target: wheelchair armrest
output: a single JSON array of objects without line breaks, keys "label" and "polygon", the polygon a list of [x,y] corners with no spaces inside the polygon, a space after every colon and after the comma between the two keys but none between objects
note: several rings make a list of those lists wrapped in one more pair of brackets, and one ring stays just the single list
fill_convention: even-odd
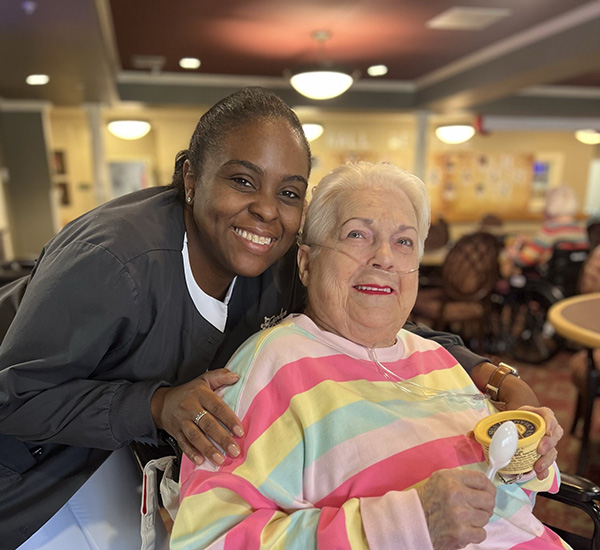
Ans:
[{"label": "wheelchair armrest", "polygon": [[600,501],[600,487],[595,483],[583,477],[576,475],[561,473],[561,485],[558,493],[554,494],[545,492],[538,495],[568,505],[573,506],[585,512],[592,521],[594,526],[593,535],[591,539],[587,539],[579,535],[574,534],[558,528],[552,527],[564,540],[570,544],[572,548],[584,548],[594,550],[600,550],[600,507],[597,502]]},{"label": "wheelchair armrest", "polygon": [[561,473],[561,486],[558,494],[552,496],[564,496],[565,501],[590,502],[600,500],[600,487],[595,483],[581,476],[564,473]]}]

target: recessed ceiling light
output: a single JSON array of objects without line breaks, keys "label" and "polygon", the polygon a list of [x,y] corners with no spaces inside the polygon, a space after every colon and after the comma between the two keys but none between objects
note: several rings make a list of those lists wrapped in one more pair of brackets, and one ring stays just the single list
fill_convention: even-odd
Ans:
[{"label": "recessed ceiling light", "polygon": [[373,77],[382,76],[386,74],[387,74],[388,70],[387,66],[383,65],[373,65],[368,68],[367,71],[368,74]]},{"label": "recessed ceiling light", "polygon": [[50,79],[48,75],[42,74],[33,74],[26,77],[26,83],[33,86],[36,85],[44,85],[48,83]]},{"label": "recessed ceiling light", "polygon": [[426,28],[449,30],[482,30],[490,26],[499,20],[508,16],[512,13],[510,9],[496,8],[462,7],[459,6],[448,9],[432,19],[426,22]]},{"label": "recessed ceiling light", "polygon": [[31,15],[36,11],[37,7],[37,2],[30,0],[26,0],[21,2],[21,8],[27,15]]},{"label": "recessed ceiling light", "polygon": [[189,57],[185,57],[180,59],[179,64],[181,68],[191,70],[199,68],[201,64],[201,61],[197,58]]}]

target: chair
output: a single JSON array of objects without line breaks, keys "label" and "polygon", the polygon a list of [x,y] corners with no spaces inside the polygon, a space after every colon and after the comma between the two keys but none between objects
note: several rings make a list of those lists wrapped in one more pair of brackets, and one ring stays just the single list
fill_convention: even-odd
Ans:
[{"label": "chair", "polygon": [[576,473],[580,475],[584,474],[587,459],[593,411],[595,398],[600,397],[600,365],[597,360],[600,356],[600,350],[587,349],[579,352],[572,358],[570,364],[572,380],[578,391],[576,406],[570,433],[574,435],[579,424],[583,420],[581,443]]},{"label": "chair", "polygon": [[499,271],[498,264],[499,242],[492,234],[481,232],[477,232],[462,237],[449,251],[442,267],[442,287],[420,289],[411,317],[417,322],[421,321],[437,330],[444,330],[460,328],[459,333],[466,337],[469,333],[469,325],[477,335],[478,349],[483,350],[486,323],[482,322],[491,311],[490,295],[498,278]]},{"label": "chair", "polygon": [[419,283],[421,287],[441,287],[441,267],[443,260],[449,241],[449,228],[447,223],[443,218],[439,218],[438,221],[432,224],[429,230],[428,235],[424,243],[424,256],[422,259],[419,272]]},{"label": "chair", "polygon": [[551,525],[549,525],[555,532],[575,550],[600,550],[600,508],[598,503],[600,500],[600,487],[588,479],[578,476],[561,473],[561,486],[559,492],[555,494],[545,493],[539,493],[538,496],[548,498],[568,505],[577,507],[583,511],[590,517],[593,522],[594,528],[592,539],[587,539],[581,536],[564,530]]},{"label": "chair", "polygon": [[449,228],[447,223],[443,218],[439,218],[437,222],[433,223],[430,227],[427,237],[424,243],[424,248],[425,252],[428,252],[439,249],[447,245],[449,238]]},{"label": "chair", "polygon": [[[594,403],[595,399],[600,396],[600,349],[588,349],[577,352],[570,360],[571,379],[578,391],[576,406],[570,433],[574,435],[579,424],[583,420],[580,451],[577,469],[578,474],[583,474],[587,460],[589,441]],[[589,256],[582,269],[580,280],[580,289],[582,293],[589,292],[600,292],[600,249],[598,245]]]},{"label": "chair", "polygon": [[559,288],[565,297],[568,297],[577,294],[579,276],[582,268],[588,256],[588,249],[569,249],[566,243],[559,242],[554,245],[552,255],[544,269],[542,271],[542,275],[551,283]]},{"label": "chair", "polygon": [[478,231],[489,233],[493,235],[499,240],[502,245],[504,244],[506,230],[505,229],[503,220],[498,216],[494,214],[485,214],[481,219],[479,223],[479,227]]},{"label": "chair", "polygon": [[26,275],[30,274],[35,264],[35,260],[15,260],[11,261],[0,263],[0,286],[2,286],[12,282]]},{"label": "chair", "polygon": [[522,275],[511,275],[509,288],[505,295],[496,297],[501,303],[499,315],[500,337],[503,351],[509,352],[515,359],[534,364],[544,362],[556,354],[565,341],[556,335],[553,328],[547,321],[547,312],[552,305],[562,299],[577,294],[581,269],[589,255],[587,249],[572,249],[570,243],[559,242],[554,245],[552,255],[546,265],[524,270]]},{"label": "chair", "polygon": [[587,226],[586,231],[587,229],[588,238],[590,245],[590,249],[593,249],[600,244],[600,220],[596,219],[590,221]]}]

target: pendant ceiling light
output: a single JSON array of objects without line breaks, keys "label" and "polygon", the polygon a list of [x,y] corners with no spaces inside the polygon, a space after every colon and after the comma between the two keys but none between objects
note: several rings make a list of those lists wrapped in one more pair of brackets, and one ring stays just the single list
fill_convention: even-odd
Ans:
[{"label": "pendant ceiling light", "polygon": [[150,123],[146,121],[136,120],[116,120],[108,123],[108,130],[117,137],[127,140],[133,140],[142,138],[150,131],[151,127]]},{"label": "pendant ceiling light", "polygon": [[[308,67],[299,68],[293,71],[290,80],[291,85],[301,94],[311,99],[321,100],[334,98],[342,94],[350,88],[354,81],[352,74],[348,71],[340,67],[334,65],[322,59],[318,64]],[[325,42],[331,37],[329,31],[315,31],[311,36],[318,42],[320,49],[320,54],[323,58],[324,46]]]},{"label": "pendant ceiling light", "polygon": [[436,128],[435,134],[442,142],[450,144],[456,144],[463,143],[472,138],[475,133],[475,128],[470,125],[447,125]]}]

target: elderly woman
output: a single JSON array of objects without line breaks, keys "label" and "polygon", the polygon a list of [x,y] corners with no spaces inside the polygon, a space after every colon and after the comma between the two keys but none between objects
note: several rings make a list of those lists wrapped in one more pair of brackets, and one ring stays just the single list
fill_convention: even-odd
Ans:
[{"label": "elderly woman", "polygon": [[339,168],[321,181],[308,208],[298,259],[301,278],[308,290],[308,305],[304,314],[287,316],[280,324],[249,339],[233,357],[228,367],[241,376],[239,384],[225,389],[224,398],[243,422],[242,454],[217,466],[206,463],[198,467],[184,457],[181,474],[181,503],[172,534],[172,549],[333,548],[374,548],[455,549],[474,543],[479,548],[563,548],[561,541],[532,515],[531,491],[557,489],[556,470],[542,482],[532,474],[508,486],[486,479],[482,449],[467,435],[477,422],[490,413],[488,405],[460,365],[441,347],[402,329],[417,294],[419,261],[430,221],[427,189],[419,179],[389,164],[360,163]]},{"label": "elderly woman", "polygon": [[515,243],[508,249],[508,254],[516,266],[520,268],[527,268],[542,265],[550,259],[555,245],[568,250],[587,250],[589,246],[588,239],[585,229],[578,223],[575,217],[578,205],[577,198],[573,190],[569,186],[563,185],[549,190],[546,196],[546,201],[544,209],[544,222],[538,233],[533,239],[529,240],[523,237],[516,239]]}]

